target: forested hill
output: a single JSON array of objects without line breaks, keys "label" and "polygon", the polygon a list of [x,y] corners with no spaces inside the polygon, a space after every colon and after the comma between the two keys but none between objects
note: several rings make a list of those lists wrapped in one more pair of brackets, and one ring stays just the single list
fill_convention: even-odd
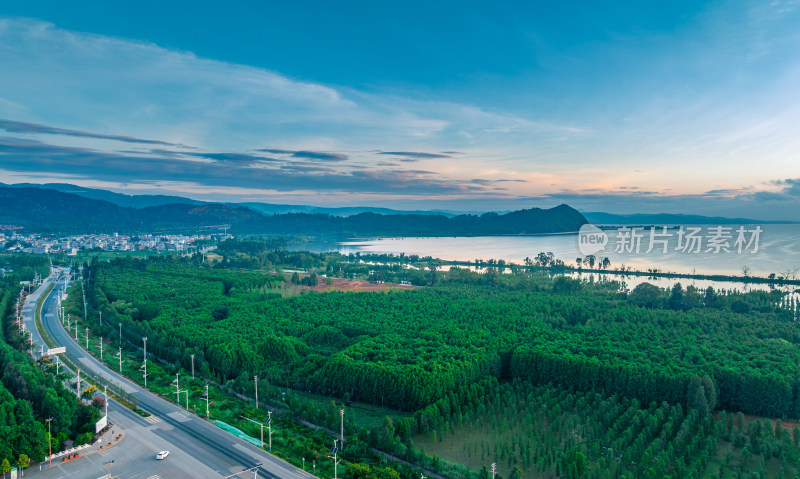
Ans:
[{"label": "forested hill", "polygon": [[106,201],[91,199],[76,195],[47,189],[31,188],[0,188],[0,223],[25,227],[26,231],[37,232],[81,233],[118,232],[136,232],[189,231],[222,224],[234,224],[259,214],[245,208],[234,208],[217,204],[172,204],[141,208],[123,207]]},{"label": "forested hill", "polygon": [[578,211],[566,205],[561,205],[550,209],[533,208],[504,214],[490,213],[479,215],[461,215],[450,218],[443,215],[420,215],[416,214],[386,215],[367,213],[344,217],[321,214],[291,214],[262,217],[254,217],[239,225],[233,230],[243,233],[292,233],[296,232],[399,236],[461,236],[529,234],[575,232],[587,221]]},{"label": "forested hill", "polygon": [[443,215],[417,214],[386,215],[371,213],[342,217],[325,214],[283,214],[268,216],[247,208],[208,203],[159,205],[142,208],[120,206],[113,203],[48,189],[0,187],[0,224],[20,225],[33,232],[89,233],[96,232],[188,232],[214,226],[229,225],[235,234],[313,234],[317,233],[389,236],[427,235],[434,236],[528,234],[574,232],[587,222],[581,213],[565,204],[549,209],[532,208],[503,214],[490,213],[449,217]]}]

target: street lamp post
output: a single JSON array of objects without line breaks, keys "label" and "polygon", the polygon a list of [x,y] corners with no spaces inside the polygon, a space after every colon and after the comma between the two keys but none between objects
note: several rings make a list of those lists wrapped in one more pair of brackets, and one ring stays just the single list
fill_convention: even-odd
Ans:
[{"label": "street lamp post", "polygon": [[51,424],[53,417],[46,419],[46,421],[48,424],[48,440],[49,458],[48,456],[49,462],[49,467],[52,468],[52,455],[51,434]]},{"label": "street lamp post", "polygon": [[269,451],[272,452],[272,444],[271,437],[273,432],[271,428],[271,411],[268,411],[268,421],[267,419],[269,438]]},{"label": "street lamp post", "polygon": [[332,459],[333,459],[334,465],[334,479],[338,479],[337,473],[337,469],[338,465],[341,461],[341,459],[337,459],[338,447],[337,448],[338,439],[334,439],[334,446],[331,450],[331,452],[332,456],[327,456]]},{"label": "street lamp post", "polygon": [[208,422],[209,418],[209,387],[207,383],[206,385],[205,396],[207,404],[206,419]]},{"label": "street lamp post", "polygon": [[143,370],[144,386],[145,390],[147,390],[147,376],[148,378],[147,369],[147,363],[145,360],[140,370]]},{"label": "street lamp post", "polygon": [[176,378],[174,382],[176,386],[176,405],[180,406],[179,395],[184,392],[186,393],[186,408],[188,411],[188,390],[181,390],[179,387],[179,373],[176,373]]},{"label": "street lamp post", "polygon": [[144,385],[146,391],[147,389],[147,366],[146,351],[147,337],[143,337],[144,346],[143,353],[143,357],[144,381]]},{"label": "street lamp post", "polygon": [[236,477],[238,478],[241,473],[252,471],[254,472],[254,479],[258,479],[258,469],[262,467],[264,463],[258,463],[258,464],[254,466],[234,474],[226,476],[222,479],[228,479]]},{"label": "street lamp post", "polygon": [[107,474],[107,479],[110,479],[111,478],[110,473],[110,469],[111,465],[115,462],[115,460],[111,460],[103,463],[103,465],[106,465],[108,469]]},{"label": "street lamp post", "polygon": [[[240,416],[241,418],[249,421],[259,425],[260,427],[260,432],[261,448],[265,447],[263,439],[265,423],[262,423],[246,417],[244,416]],[[269,432],[269,440],[270,452],[271,450],[271,433],[272,435],[270,420],[268,419],[266,426]]]}]

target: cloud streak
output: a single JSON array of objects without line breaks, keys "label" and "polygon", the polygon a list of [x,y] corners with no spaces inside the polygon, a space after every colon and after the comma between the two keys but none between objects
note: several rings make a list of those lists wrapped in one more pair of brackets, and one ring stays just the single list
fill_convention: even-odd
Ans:
[{"label": "cloud streak", "polygon": [[0,119],[0,128],[11,133],[37,134],[60,135],[87,138],[118,141],[128,143],[134,143],[151,145],[174,146],[182,146],[177,144],[156,140],[149,140],[127,136],[109,135],[52,127],[39,124]]},{"label": "cloud streak", "polygon": [[253,155],[234,153],[189,153],[140,155],[98,151],[91,148],[52,145],[35,140],[15,138],[0,138],[0,164],[6,171],[31,175],[62,175],[76,179],[95,179],[104,181],[156,183],[161,182],[183,183],[213,187],[230,187],[285,191],[317,191],[404,195],[446,195],[481,194],[487,190],[484,184],[474,184],[468,180],[446,179],[431,171],[413,170],[377,170],[343,166],[336,169],[305,161],[284,161]]},{"label": "cloud streak", "polygon": [[450,155],[443,154],[439,154],[420,152],[398,151],[384,151],[377,154],[394,156],[409,157],[415,159],[430,159],[451,158]]}]

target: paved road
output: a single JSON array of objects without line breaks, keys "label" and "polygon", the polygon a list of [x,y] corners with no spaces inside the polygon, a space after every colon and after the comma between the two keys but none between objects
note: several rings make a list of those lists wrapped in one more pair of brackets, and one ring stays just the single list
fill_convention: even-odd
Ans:
[{"label": "paved road", "polygon": [[[109,419],[126,431],[126,438],[119,445],[87,458],[94,473],[72,472],[71,462],[59,467],[59,471],[31,471],[31,476],[78,479],[98,479],[104,470],[102,463],[113,458],[116,462],[112,468],[112,476],[135,479],[180,478],[208,478],[223,477],[262,464],[258,471],[258,477],[281,479],[305,479],[313,476],[222,430],[147,391],[101,364],[77,345],[64,329],[57,315],[57,296],[64,288],[64,278],[56,279],[58,272],[47,280],[57,283],[44,302],[42,309],[42,322],[45,329],[58,345],[65,346],[72,357],[77,359],[79,367],[120,386],[135,397],[141,407],[153,414],[154,419],[146,420],[114,402],[109,406]],[[36,297],[32,295],[24,310],[25,321],[35,343],[42,344],[42,340],[35,328],[33,316]],[[166,449],[172,452],[166,460],[155,461],[155,452]],[[76,471],[81,468],[80,461],[74,461]],[[48,286],[46,282],[39,290],[40,294]],[[252,473],[243,473],[240,477],[252,477]]]}]

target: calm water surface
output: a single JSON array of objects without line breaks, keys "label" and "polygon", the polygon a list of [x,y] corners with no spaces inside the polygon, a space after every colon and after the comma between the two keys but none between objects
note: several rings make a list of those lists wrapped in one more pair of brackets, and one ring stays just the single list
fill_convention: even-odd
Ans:
[{"label": "calm water surface", "polygon": [[[741,275],[743,267],[747,267],[752,275],[765,276],[771,273],[780,274],[800,271],[800,225],[788,225],[762,225],[755,252],[755,243],[739,252],[736,243],[738,225],[724,225],[722,243],[728,242],[728,252],[721,250],[716,254],[708,239],[717,234],[714,225],[697,225],[702,243],[699,253],[685,252],[679,246],[678,230],[674,227],[668,230],[656,229],[654,240],[666,240],[667,252],[663,253],[663,243],[655,242],[652,251],[647,253],[650,243],[650,229],[639,230],[642,236],[638,255],[634,247],[629,251],[617,251],[621,241],[627,248],[629,236],[616,230],[608,230],[609,242],[604,250],[594,255],[600,258],[609,257],[612,270],[623,266],[642,271],[654,269],[664,272],[691,274],[712,274]],[[447,260],[468,261],[494,259],[523,264],[525,257],[534,258],[540,252],[550,252],[569,265],[574,265],[576,258],[583,257],[579,249],[577,233],[552,235],[522,236],[446,237],[415,237],[313,241],[294,245],[294,249],[303,249],[316,252],[337,251],[344,253],[385,253],[427,256]],[[716,282],[680,279],[682,285],[694,284],[699,287],[713,286],[720,287]],[[629,286],[637,284],[647,278],[629,276],[624,279]],[[745,225],[746,239],[750,240],[756,225]],[[655,282],[671,285],[677,280],[660,279]],[[767,285],[758,285],[753,288],[765,288]],[[724,283],[728,288],[733,283]],[[746,289],[739,286],[735,289]]]}]

